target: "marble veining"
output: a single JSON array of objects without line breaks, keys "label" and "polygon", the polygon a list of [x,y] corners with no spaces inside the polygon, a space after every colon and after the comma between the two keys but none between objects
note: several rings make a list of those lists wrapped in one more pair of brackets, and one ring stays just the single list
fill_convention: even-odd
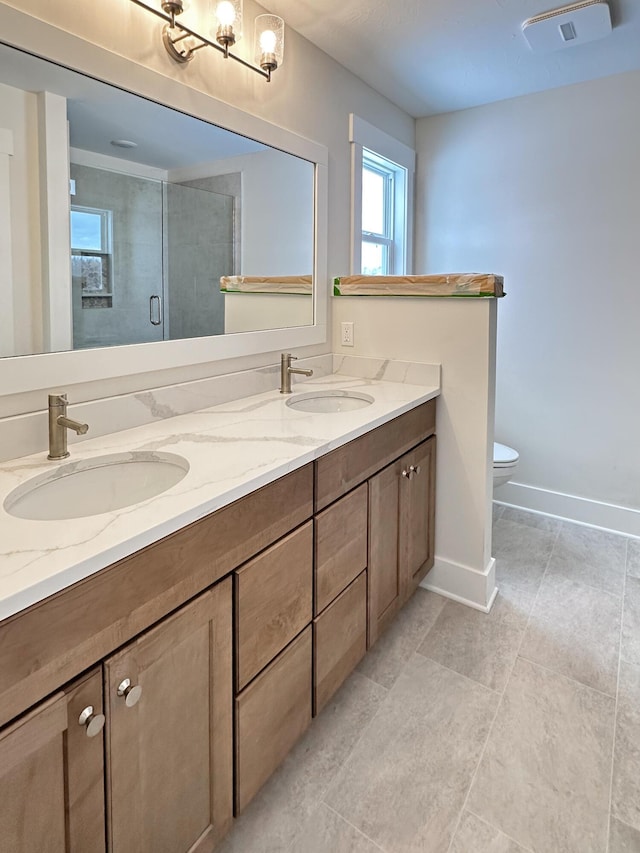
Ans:
[{"label": "marble veining", "polygon": [[357,356],[333,355],[333,373],[383,381],[381,380],[421,385],[440,385],[441,365]]},{"label": "marble veining", "polygon": [[[439,381],[426,386],[351,376],[333,375],[308,381],[305,390],[363,389],[375,399],[370,406],[356,411],[324,414],[296,411],[286,406],[286,397],[275,389],[252,397],[223,402],[214,407],[167,418],[87,440],[71,447],[72,461],[86,461],[102,455],[138,451],[177,453],[188,461],[189,471],[182,481],[156,497],[116,511],[65,522],[28,520],[11,517],[3,506],[8,494],[31,478],[52,471],[57,464],[47,461],[44,452],[0,464],[0,619],[5,618],[128,555],[275,480],[439,394]],[[145,405],[156,405],[147,397]]]}]

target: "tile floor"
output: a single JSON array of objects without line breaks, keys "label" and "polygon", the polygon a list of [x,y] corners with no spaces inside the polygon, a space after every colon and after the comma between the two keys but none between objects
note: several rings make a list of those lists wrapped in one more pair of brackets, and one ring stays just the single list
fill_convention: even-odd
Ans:
[{"label": "tile floor", "polygon": [[640,853],[640,541],[495,505],[494,514],[494,549],[500,594],[489,616],[420,589],[243,815],[222,847],[223,853],[545,853]]}]

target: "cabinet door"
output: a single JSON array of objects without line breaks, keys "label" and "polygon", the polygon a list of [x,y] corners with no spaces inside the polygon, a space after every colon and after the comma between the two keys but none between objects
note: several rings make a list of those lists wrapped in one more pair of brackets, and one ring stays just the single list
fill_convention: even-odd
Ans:
[{"label": "cabinet door", "polygon": [[372,646],[395,616],[403,603],[403,589],[400,569],[398,545],[399,537],[399,510],[401,471],[401,460],[389,466],[369,480],[369,542],[368,565],[368,645]]},{"label": "cabinet door", "polygon": [[[100,671],[94,671],[91,675],[45,702],[0,733],[0,853],[101,853],[105,850],[102,688]],[[90,706],[94,710],[83,714]]]},{"label": "cabinet door", "polygon": [[435,436],[420,445],[400,460],[402,466],[400,486],[400,517],[399,540],[400,572],[404,592],[403,597],[405,601],[412,594],[433,565],[434,557],[435,495]]},{"label": "cabinet door", "polygon": [[230,826],[232,815],[232,739],[231,582],[229,578],[188,604],[105,662],[105,691],[107,707],[107,773],[110,841],[112,853],[178,853],[211,851]]}]

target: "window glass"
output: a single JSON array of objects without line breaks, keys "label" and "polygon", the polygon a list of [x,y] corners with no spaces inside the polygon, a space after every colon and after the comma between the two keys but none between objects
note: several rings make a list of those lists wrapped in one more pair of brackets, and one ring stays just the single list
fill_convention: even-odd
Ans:
[{"label": "window glass", "polygon": [[365,163],[363,167],[362,186],[362,230],[370,233],[385,234],[385,207],[386,197],[385,177],[381,172],[372,170]]},{"label": "window glass", "polygon": [[102,214],[77,210],[71,210],[71,244],[73,248],[99,251],[103,251],[103,235]]},{"label": "window glass", "polygon": [[397,166],[379,155],[365,149],[363,153],[362,168],[362,241],[360,271],[366,275],[388,275],[394,272],[394,260],[395,252],[402,251],[402,246],[396,244],[398,237],[394,232],[395,206],[395,182]]},{"label": "window glass", "polygon": [[363,275],[383,275],[388,274],[388,247],[380,243],[375,243],[363,240],[362,245],[361,267]]},{"label": "window glass", "polygon": [[79,288],[82,308],[111,308],[113,304],[113,263],[111,243],[112,223],[112,211],[78,206],[73,206],[71,210],[71,249],[72,285]]}]

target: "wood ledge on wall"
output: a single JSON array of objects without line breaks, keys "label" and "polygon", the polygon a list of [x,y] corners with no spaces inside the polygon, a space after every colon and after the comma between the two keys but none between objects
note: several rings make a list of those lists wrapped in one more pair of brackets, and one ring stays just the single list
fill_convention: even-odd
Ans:
[{"label": "wood ledge on wall", "polygon": [[224,293],[278,293],[308,295],[312,295],[312,275],[303,276],[283,276],[269,277],[247,276],[221,276],[220,281],[220,290]]},{"label": "wood ledge on wall", "polygon": [[504,291],[504,277],[495,274],[463,273],[450,274],[403,276],[377,276],[357,275],[334,278],[334,296],[389,296],[501,298],[506,295]]}]

